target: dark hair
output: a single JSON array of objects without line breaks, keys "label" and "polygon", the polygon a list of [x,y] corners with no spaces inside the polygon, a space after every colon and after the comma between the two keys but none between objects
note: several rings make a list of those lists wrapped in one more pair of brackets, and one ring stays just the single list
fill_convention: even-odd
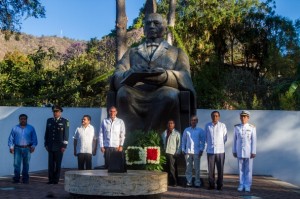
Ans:
[{"label": "dark hair", "polygon": [[191,115],[190,119],[195,118],[197,119],[198,122],[198,118],[197,115]]},{"label": "dark hair", "polygon": [[83,118],[85,117],[88,118],[89,121],[91,121],[91,116],[89,115],[84,115]]},{"label": "dark hair", "polygon": [[168,124],[171,120],[175,125],[175,120],[171,118],[171,119],[168,120]]},{"label": "dark hair", "polygon": [[220,114],[219,111],[213,111],[211,114],[212,117],[214,113],[217,113],[219,116],[220,118]]},{"label": "dark hair", "polygon": [[19,120],[21,117],[25,117],[27,120],[28,116],[25,114],[20,114],[19,116]]},{"label": "dark hair", "polygon": [[109,109],[110,112],[111,109],[115,109],[117,112],[117,108],[115,106],[111,106]]}]

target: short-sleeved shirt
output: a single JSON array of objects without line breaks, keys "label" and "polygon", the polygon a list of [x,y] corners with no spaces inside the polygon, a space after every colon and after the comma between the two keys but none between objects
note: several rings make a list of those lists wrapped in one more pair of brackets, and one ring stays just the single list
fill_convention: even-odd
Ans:
[{"label": "short-sleeved shirt", "polygon": [[96,138],[95,135],[95,131],[93,126],[89,124],[86,128],[83,126],[77,128],[73,137],[73,138],[77,140],[76,153],[76,154],[83,153],[87,153],[92,154],[93,144],[93,140],[97,139]]}]

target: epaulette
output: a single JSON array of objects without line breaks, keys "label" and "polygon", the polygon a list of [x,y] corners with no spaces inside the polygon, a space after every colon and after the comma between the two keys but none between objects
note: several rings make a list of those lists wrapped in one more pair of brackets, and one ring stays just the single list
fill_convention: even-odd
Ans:
[{"label": "epaulette", "polygon": [[239,126],[241,124],[235,124],[237,125],[233,125],[235,126]]},{"label": "epaulette", "polygon": [[255,125],[251,124],[248,125],[255,128]]}]

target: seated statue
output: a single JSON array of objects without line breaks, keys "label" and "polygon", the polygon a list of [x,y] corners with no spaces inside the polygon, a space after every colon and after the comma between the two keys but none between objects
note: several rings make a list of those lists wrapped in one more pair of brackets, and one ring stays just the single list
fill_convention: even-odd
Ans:
[{"label": "seated statue", "polygon": [[111,89],[116,91],[116,105],[119,111],[119,115],[125,122],[127,131],[142,130],[146,132],[150,130],[165,130],[168,119],[173,119],[177,125],[176,128],[181,130],[180,123],[180,100],[179,95],[180,91],[188,91],[191,93],[190,102],[192,114],[196,109],[195,92],[190,75],[190,67],[188,57],[182,50],[167,43],[163,38],[167,29],[167,25],[166,20],[159,14],[153,13],[146,16],[144,20],[144,33],[146,37],[146,41],[138,46],[129,49],[118,63],[114,74],[111,80]]}]

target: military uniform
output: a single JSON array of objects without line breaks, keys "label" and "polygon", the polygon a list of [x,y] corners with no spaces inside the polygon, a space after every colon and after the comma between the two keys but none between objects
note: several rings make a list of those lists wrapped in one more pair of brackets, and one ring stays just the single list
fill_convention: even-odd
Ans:
[{"label": "military uniform", "polygon": [[45,135],[45,146],[48,151],[48,173],[49,183],[57,184],[59,180],[60,174],[61,165],[63,154],[62,148],[66,148],[68,143],[69,135],[69,121],[66,119],[61,117],[57,119],[53,118],[49,118],[47,121]]},{"label": "military uniform", "polygon": [[253,158],[251,158],[251,154],[256,154],[256,127],[251,124],[247,123],[245,124],[238,124],[234,126],[234,132],[233,149],[233,153],[237,155],[239,168],[239,177],[240,183],[239,187],[242,189],[250,190],[250,188],[252,184],[252,174],[253,162]]}]

